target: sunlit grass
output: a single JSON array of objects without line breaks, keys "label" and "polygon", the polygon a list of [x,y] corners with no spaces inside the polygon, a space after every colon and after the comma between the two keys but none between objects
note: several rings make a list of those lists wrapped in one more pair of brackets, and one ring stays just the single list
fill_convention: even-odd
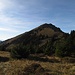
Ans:
[{"label": "sunlit grass", "polygon": [[[5,61],[6,62],[0,61],[0,75],[19,75],[17,74],[23,72],[23,69],[29,65],[33,63],[37,63],[41,65],[45,70],[48,70],[46,71],[52,75],[75,75],[75,63],[72,63],[64,61],[64,57],[62,60],[60,58],[54,57],[50,57],[46,56],[40,57],[38,58],[44,58],[45,60],[45,58],[51,61],[45,61],[39,60],[41,61],[37,60],[32,59],[34,60],[27,59],[23,59],[19,60],[15,59],[14,61],[14,59],[10,59],[10,58],[10,54],[7,52],[5,52],[1,51],[0,54],[1,57],[5,57],[9,58],[9,60]],[[58,62],[56,62],[57,59]],[[65,62],[62,62],[63,61]]]}]

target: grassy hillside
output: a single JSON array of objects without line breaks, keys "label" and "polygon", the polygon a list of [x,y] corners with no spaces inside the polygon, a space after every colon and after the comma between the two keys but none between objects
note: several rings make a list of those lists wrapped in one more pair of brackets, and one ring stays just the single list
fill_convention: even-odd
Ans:
[{"label": "grassy hillside", "polygon": [[0,46],[5,47],[2,49],[6,49],[4,50],[9,49],[14,45],[19,44],[23,43],[21,44],[28,45],[35,45],[37,47],[38,45],[38,47],[42,44],[43,45],[47,43],[47,41],[49,41],[52,37],[53,39],[53,37],[58,39],[64,37],[62,36],[66,33],[63,32],[58,28],[51,24],[44,24],[28,32],[26,32],[13,38],[6,40],[2,43],[1,42]]},{"label": "grassy hillside", "polygon": [[[26,53],[27,52],[29,56],[29,54],[42,53],[46,55],[52,56],[52,55],[60,57],[64,57],[68,56],[71,57],[75,57],[75,32],[73,29],[70,34],[66,33],[65,33],[59,28],[51,24],[46,24],[46,23],[42,25],[41,25],[38,27],[28,32],[26,32],[13,38],[6,40],[0,44],[0,50],[5,51],[13,52],[10,54],[13,54],[14,56],[12,57],[16,56],[17,55],[20,57],[24,57],[22,56],[20,55],[25,55]],[[15,53],[17,54],[14,55],[14,54]],[[21,54],[24,53],[25,53],[25,54]],[[25,57],[27,56],[23,56]]]},{"label": "grassy hillside", "polygon": [[60,28],[53,26],[55,25],[49,24],[44,24],[28,32],[26,32],[20,35],[10,39],[3,41],[0,45],[0,75],[39,75],[37,74],[42,75],[75,75],[75,62],[74,64],[75,60],[75,33],[74,29],[70,34],[64,33]]},{"label": "grassy hillside", "polygon": [[[31,74],[31,71],[33,71],[33,73],[36,73],[34,72],[35,70],[31,70],[35,67],[30,65],[33,64],[39,64],[40,66],[39,68],[38,66],[36,72],[38,73],[40,73],[39,69],[40,70],[42,71],[40,72],[44,72],[38,75],[44,74],[42,75],[46,74],[44,75],[50,75],[48,74],[53,75],[75,75],[75,64],[73,63],[75,60],[75,58],[68,58],[70,57],[63,58],[61,59],[56,57],[52,57],[46,56],[42,54],[38,55],[32,55],[26,59],[16,60],[18,59],[11,59],[9,52],[0,51],[0,75],[25,75],[25,73],[29,72],[30,74],[28,75],[36,75],[36,74]],[[2,57],[2,61],[1,59]]]}]

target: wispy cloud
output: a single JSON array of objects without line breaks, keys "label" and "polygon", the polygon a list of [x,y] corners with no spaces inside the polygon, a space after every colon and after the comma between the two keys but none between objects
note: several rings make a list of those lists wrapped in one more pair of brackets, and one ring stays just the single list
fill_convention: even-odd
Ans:
[{"label": "wispy cloud", "polygon": [[11,32],[19,32],[17,30],[5,28],[0,28],[0,31],[4,31]]},{"label": "wispy cloud", "polygon": [[10,16],[14,14],[7,15],[5,12],[7,11],[11,11],[9,10],[12,9],[14,7],[15,9],[15,3],[11,0],[0,0],[0,31],[5,31],[9,32],[7,31],[12,32],[18,32],[18,30],[13,27],[17,25],[18,25],[18,26],[22,24],[23,25],[24,24],[23,21],[15,17]]},{"label": "wispy cloud", "polygon": [[[75,5],[75,1],[73,0],[74,1],[62,0],[63,1],[59,0],[38,0],[40,1],[36,0],[0,0],[0,32],[2,32],[6,34],[7,36],[11,37],[13,34],[13,36],[18,34],[29,30],[36,27],[41,24],[46,23],[44,22],[51,23],[52,23],[56,25],[64,30],[66,30],[67,27],[67,33],[70,30],[75,28],[74,23],[75,25],[74,21],[75,17],[74,15],[75,11],[74,9]],[[11,35],[9,35],[9,32],[11,32]],[[0,33],[1,36],[4,34]]]}]

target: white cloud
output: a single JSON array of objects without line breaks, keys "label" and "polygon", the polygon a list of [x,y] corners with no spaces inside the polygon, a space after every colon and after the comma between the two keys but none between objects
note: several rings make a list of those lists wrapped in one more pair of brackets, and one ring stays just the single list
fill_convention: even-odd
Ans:
[{"label": "white cloud", "polygon": [[7,8],[11,8],[13,5],[12,1],[10,0],[0,0],[0,11],[2,11],[6,9]]},{"label": "white cloud", "polygon": [[4,24],[11,25],[21,24],[21,20],[20,22],[18,19],[10,17],[4,14],[0,14],[0,22]]},{"label": "white cloud", "polygon": [[0,1],[0,10],[3,10],[5,8],[5,4],[4,6],[3,2]]},{"label": "white cloud", "polygon": [[[14,5],[15,8],[15,3],[11,1],[13,0],[0,0],[0,31],[4,31],[17,32],[19,30],[15,29],[14,30],[14,26],[18,25],[19,27],[20,24],[24,24],[23,21],[17,18],[13,17],[11,17],[12,14],[9,15],[8,13],[8,15],[4,12],[9,11],[10,11],[10,7],[12,9]],[[7,27],[8,27],[8,28],[7,29]]]},{"label": "white cloud", "polygon": [[11,32],[19,32],[17,30],[6,28],[0,28],[0,31],[4,31]]}]

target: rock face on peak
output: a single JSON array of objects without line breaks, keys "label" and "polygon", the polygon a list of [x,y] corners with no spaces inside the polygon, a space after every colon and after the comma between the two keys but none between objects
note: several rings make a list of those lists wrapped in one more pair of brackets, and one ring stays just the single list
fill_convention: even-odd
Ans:
[{"label": "rock face on peak", "polygon": [[43,28],[50,28],[54,30],[55,31],[61,31],[60,28],[56,27],[52,24],[50,23],[51,24],[44,23],[46,24],[42,24],[42,25],[38,27]]},{"label": "rock face on peak", "polygon": [[49,28],[54,30],[55,31],[63,32],[61,30],[61,29],[50,23],[51,24],[44,23],[46,24],[43,24],[36,28],[39,28],[37,29]]},{"label": "rock face on peak", "polygon": [[[59,37],[57,36],[62,36],[64,33],[61,29],[51,24],[44,23],[46,24],[43,24],[36,28],[32,30],[32,32],[37,34],[38,35],[42,35],[50,37],[56,36]],[[30,32],[31,32],[31,31],[30,30]]]},{"label": "rock face on peak", "polygon": [[13,45],[20,44],[21,44],[21,43],[25,45],[29,45],[42,46],[48,42],[48,40],[52,39],[50,38],[55,38],[55,40],[62,38],[65,33],[62,31],[61,30],[61,29],[51,24],[50,24],[44,23],[46,24],[43,24],[36,28],[28,32],[26,32],[13,38],[6,40],[2,43],[0,45],[4,47],[4,49],[10,49]]}]

